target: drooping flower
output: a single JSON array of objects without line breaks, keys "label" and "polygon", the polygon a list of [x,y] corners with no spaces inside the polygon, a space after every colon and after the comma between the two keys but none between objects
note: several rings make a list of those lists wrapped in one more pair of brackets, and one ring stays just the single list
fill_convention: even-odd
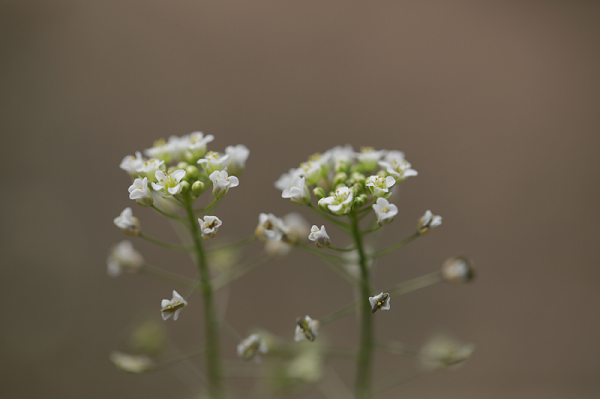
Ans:
[{"label": "drooping flower", "polygon": [[217,198],[222,198],[228,192],[229,188],[235,187],[239,185],[239,179],[234,176],[229,176],[226,171],[214,171],[209,177],[213,184],[213,195]]},{"label": "drooping flower", "polygon": [[203,239],[214,238],[220,226],[222,225],[222,221],[218,217],[214,216],[205,216],[204,219],[198,218],[199,223],[201,231],[201,235]]},{"label": "drooping flower", "polygon": [[296,342],[306,339],[313,342],[318,334],[319,321],[314,320],[307,315],[306,316],[298,318],[294,338]]},{"label": "drooping flower", "polygon": [[389,203],[387,199],[379,197],[375,205],[374,203],[372,206],[376,214],[378,225],[382,226],[387,224],[393,221],[393,217],[398,213],[398,209],[396,205]]},{"label": "drooping flower", "polygon": [[228,157],[226,167],[229,174],[236,175],[241,175],[245,168],[245,164],[250,152],[248,148],[244,145],[240,145],[230,146],[225,147],[225,152]]},{"label": "drooping flower", "polygon": [[381,292],[381,293],[373,297],[369,297],[369,301],[372,308],[372,313],[376,313],[379,310],[389,310],[390,308],[390,294],[386,293]]},{"label": "drooping flower", "polygon": [[127,240],[123,240],[110,250],[107,260],[107,272],[110,277],[116,277],[124,272],[129,273],[135,273],[141,269],[144,263],[144,259],[140,253],[134,249],[132,243]]},{"label": "drooping flower", "polygon": [[110,360],[114,363],[116,367],[123,371],[134,374],[139,374],[151,370],[155,367],[155,363],[149,357],[141,355],[132,355],[126,354],[119,352],[115,351],[110,354]]},{"label": "drooping flower", "polygon": [[332,213],[336,215],[340,215],[345,214],[350,212],[352,207],[354,196],[353,192],[347,187],[344,186],[337,188],[333,196],[328,197],[321,199],[318,203],[320,207],[328,210]]},{"label": "drooping flower", "polygon": [[313,225],[311,229],[311,233],[308,237],[309,240],[315,242],[316,246],[320,248],[328,247],[332,244],[330,238],[327,233],[324,225],[319,229],[317,225]]},{"label": "drooping flower", "polygon": [[452,368],[457,367],[470,358],[475,349],[474,344],[464,344],[446,335],[436,335],[429,340],[421,349],[419,353],[422,368],[427,371],[432,371],[447,368]]},{"label": "drooping flower", "polygon": [[379,161],[379,166],[385,169],[387,173],[393,177],[397,182],[401,182],[406,178],[412,176],[417,176],[418,172],[411,168],[411,164],[404,158],[404,153],[400,151],[396,151],[394,150],[387,153],[383,161]]},{"label": "drooping flower", "polygon": [[431,211],[427,210],[423,216],[419,220],[417,228],[418,233],[422,235],[425,234],[436,227],[442,224],[442,217],[438,215],[433,215]]},{"label": "drooping flower", "polygon": [[143,165],[144,161],[141,152],[136,152],[135,156],[128,155],[121,161],[120,168],[126,171],[129,175],[133,176],[137,176],[139,174],[138,169]]},{"label": "drooping flower", "polygon": [[237,344],[237,353],[240,358],[247,361],[253,359],[256,363],[260,363],[260,353],[266,354],[268,350],[267,346],[264,340],[257,334],[252,334]]},{"label": "drooping flower", "polygon": [[229,155],[225,155],[221,156],[218,152],[209,151],[204,157],[196,162],[202,166],[207,174],[210,175],[216,171],[222,171],[225,167],[229,159]]},{"label": "drooping flower", "polygon": [[114,224],[123,231],[127,235],[135,236],[139,235],[140,229],[140,224],[139,219],[133,216],[131,208],[128,207],[123,210],[119,216],[114,219]]},{"label": "drooping flower", "polygon": [[179,194],[182,190],[181,180],[185,177],[186,171],[182,169],[178,169],[170,173],[165,174],[162,170],[158,170],[155,174],[157,181],[156,183],[152,182],[153,189],[157,191],[166,198],[173,195]]},{"label": "drooping flower", "polygon": [[392,194],[390,189],[397,181],[391,176],[384,177],[375,175],[373,175],[366,180],[365,185],[370,192],[376,197],[385,198],[389,198]]},{"label": "drooping flower", "polygon": [[463,283],[471,281],[475,276],[473,269],[472,262],[465,257],[461,256],[457,256],[448,259],[443,263],[441,271],[443,278],[447,281],[455,283]]},{"label": "drooping flower", "polygon": [[291,202],[299,205],[306,205],[310,203],[310,193],[308,188],[305,183],[305,177],[296,176],[292,182],[290,187],[282,192],[282,198],[290,198]]},{"label": "drooping flower", "polygon": [[152,194],[148,187],[148,177],[142,178],[144,179],[136,178],[133,183],[128,190],[130,194],[129,198],[136,201],[139,205],[145,207],[153,205],[153,199]]},{"label": "drooping flower", "polygon": [[187,302],[177,291],[173,290],[173,295],[171,300],[165,299],[161,300],[161,315],[164,320],[168,320],[172,315],[173,320],[177,320],[182,308],[186,306]]}]

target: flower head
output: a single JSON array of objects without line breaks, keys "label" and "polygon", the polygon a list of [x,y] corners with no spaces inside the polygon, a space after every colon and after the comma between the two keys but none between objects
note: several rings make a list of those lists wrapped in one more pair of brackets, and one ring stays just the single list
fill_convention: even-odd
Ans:
[{"label": "flower head", "polygon": [[306,339],[313,342],[318,334],[319,321],[314,320],[308,316],[298,318],[294,338],[296,342]]},{"label": "flower head", "polygon": [[156,183],[152,182],[152,186],[154,190],[158,191],[161,195],[165,197],[169,197],[173,195],[179,194],[182,190],[181,180],[185,177],[186,171],[182,169],[178,169],[170,173],[166,173],[161,170],[156,171],[155,174],[157,181]]},{"label": "flower head", "polygon": [[427,210],[423,216],[419,220],[417,228],[418,233],[422,235],[425,234],[436,227],[442,224],[442,217],[438,215],[433,215],[431,211]]},{"label": "flower head", "polygon": [[372,207],[376,214],[378,225],[382,226],[389,223],[393,221],[393,217],[398,213],[398,209],[396,205],[389,203],[387,199],[379,197],[377,200],[376,204],[372,205]]},{"label": "flower head", "polygon": [[201,164],[207,174],[210,175],[216,171],[222,171],[225,167],[229,159],[229,155],[222,156],[217,152],[209,151],[203,159],[198,160],[197,164]]},{"label": "flower head", "polygon": [[315,245],[320,248],[327,247],[331,246],[331,240],[327,233],[324,225],[319,229],[317,225],[313,225],[311,229],[311,233],[308,237],[309,240],[315,242]]},{"label": "flower head", "polygon": [[209,177],[213,184],[213,195],[217,198],[222,198],[228,192],[229,188],[235,187],[239,185],[239,179],[234,176],[229,176],[226,171],[214,171]]},{"label": "flower head", "polygon": [[177,291],[173,290],[173,295],[171,300],[165,299],[161,300],[161,315],[164,321],[173,316],[173,320],[177,320],[182,308],[186,306],[187,302]]},{"label": "flower head", "polygon": [[244,145],[238,145],[234,146],[228,146],[225,148],[225,152],[228,158],[226,167],[228,172],[234,175],[241,175],[245,168],[245,164],[250,152],[248,148]]},{"label": "flower head", "polygon": [[370,192],[376,197],[387,198],[391,197],[392,194],[389,189],[397,182],[393,177],[389,176],[385,177],[375,175],[371,176],[366,180],[365,185]]},{"label": "flower head", "polygon": [[135,236],[139,235],[140,229],[140,224],[139,219],[133,216],[131,208],[127,206],[122,212],[119,216],[114,219],[114,224],[123,231],[127,235]]},{"label": "flower head", "polygon": [[372,308],[372,313],[376,313],[379,310],[389,310],[390,308],[390,294],[386,293],[381,292],[381,293],[373,297],[369,297],[369,301]]},{"label": "flower head", "polygon": [[389,151],[386,155],[383,161],[379,161],[379,166],[386,169],[386,172],[391,176],[398,182],[402,181],[406,178],[412,176],[417,176],[418,172],[411,168],[411,164],[405,160],[404,155],[401,151]]},{"label": "flower head", "polygon": [[462,283],[471,281],[475,276],[472,265],[471,261],[465,257],[461,256],[458,256],[447,259],[443,264],[442,267],[442,275],[445,280],[451,282],[458,283]]},{"label": "flower head", "polygon": [[310,203],[310,193],[308,188],[305,183],[305,177],[298,176],[293,179],[289,188],[283,190],[282,194],[282,198],[289,198],[294,203],[300,205],[306,205]]},{"label": "flower head", "polygon": [[259,353],[267,354],[268,350],[267,346],[264,340],[257,334],[252,334],[246,338],[239,343],[237,347],[237,353],[239,357],[246,361],[252,359],[257,363],[260,363],[260,358]]},{"label": "flower head", "polygon": [[123,240],[111,249],[107,261],[107,272],[110,277],[114,277],[118,276],[124,272],[131,273],[135,273],[141,269],[144,263],[144,259],[140,253],[134,249],[132,243],[127,240]]},{"label": "flower head", "polygon": [[198,218],[199,223],[201,231],[201,235],[203,239],[214,238],[220,226],[222,225],[222,221],[218,217],[214,216],[205,216],[204,219]]},{"label": "flower head", "polygon": [[332,213],[336,215],[340,215],[349,213],[351,211],[354,198],[354,193],[347,187],[344,186],[337,188],[333,196],[327,197],[319,200],[319,205],[320,207],[328,210]]},{"label": "flower head", "polygon": [[130,194],[129,198],[136,201],[139,205],[144,206],[149,206],[153,205],[153,198],[151,193],[148,187],[148,177],[142,178],[144,179],[136,178],[133,183],[128,190]]}]

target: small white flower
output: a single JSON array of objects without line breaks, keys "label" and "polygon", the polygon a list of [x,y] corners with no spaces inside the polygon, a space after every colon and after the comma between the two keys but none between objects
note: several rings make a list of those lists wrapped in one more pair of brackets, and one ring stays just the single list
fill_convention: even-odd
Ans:
[{"label": "small white flower", "polygon": [[162,170],[158,170],[155,174],[157,181],[156,183],[152,182],[152,186],[154,190],[158,191],[162,195],[166,197],[180,193],[182,189],[181,180],[186,176],[186,171],[182,169],[178,169],[170,173],[165,174]]},{"label": "small white flower", "polygon": [[239,185],[239,181],[237,177],[233,176],[228,176],[228,173],[225,171],[214,171],[209,177],[213,184],[213,195],[217,198],[221,198],[228,192],[229,188],[235,187]]},{"label": "small white flower", "polygon": [[124,272],[131,273],[135,273],[140,270],[144,263],[144,259],[140,253],[134,249],[132,243],[126,240],[125,239],[111,249],[107,261],[107,272],[110,277],[116,277]]},{"label": "small white flower", "polygon": [[347,145],[345,146],[337,146],[329,150],[322,154],[321,158],[321,162],[327,162],[336,172],[338,171],[347,170],[350,166],[352,162],[356,157],[356,154],[352,146]]},{"label": "small white flower", "polygon": [[136,178],[133,183],[128,190],[130,194],[129,198],[136,201],[139,205],[147,207],[153,205],[153,199],[152,194],[148,187],[148,181],[147,177],[142,178],[144,179]]},{"label": "small white flower", "polygon": [[419,234],[425,234],[434,228],[442,224],[442,217],[438,215],[433,215],[431,211],[427,210],[423,216],[419,220],[417,228]]},{"label": "small white flower", "polygon": [[192,161],[198,159],[202,157],[206,154],[207,150],[207,144],[214,140],[214,136],[210,135],[204,136],[203,132],[194,132],[187,136],[182,137],[185,141],[186,146],[185,151],[187,160]]},{"label": "small white flower", "polygon": [[123,371],[135,374],[143,373],[143,372],[151,370],[155,367],[155,363],[151,359],[146,356],[136,355],[130,355],[115,351],[110,354],[110,360],[114,363],[116,367]]},{"label": "small white flower", "polygon": [[306,182],[310,185],[314,185],[320,180],[323,173],[323,168],[321,163],[316,161],[310,161],[301,163],[300,169],[302,170],[302,174],[306,177]]},{"label": "small white flower", "polygon": [[269,241],[273,240],[276,241],[281,240],[283,235],[284,225],[282,220],[271,213],[268,214],[264,213],[259,213],[259,222],[255,231],[255,233],[261,241]]},{"label": "small white flower", "polygon": [[207,174],[210,175],[216,171],[222,171],[228,163],[229,155],[222,156],[217,152],[209,151],[203,159],[198,160],[197,164],[201,164]]},{"label": "small white flower", "polygon": [[227,172],[234,175],[238,175],[242,174],[245,168],[245,164],[250,152],[248,148],[244,145],[238,145],[234,146],[226,146],[225,151],[228,157],[227,166]]},{"label": "small white flower", "polygon": [[290,187],[282,192],[282,198],[290,198],[291,202],[299,205],[306,205],[310,203],[310,193],[308,188],[305,183],[305,177],[295,177],[292,182]]},{"label": "small white flower", "polygon": [[393,217],[398,213],[398,209],[396,205],[389,203],[387,199],[379,197],[376,203],[372,206],[376,214],[378,225],[382,226],[389,223],[393,221]]},{"label": "small white flower", "polygon": [[316,246],[320,248],[328,247],[332,244],[330,238],[326,232],[325,226],[322,226],[320,230],[317,225],[313,225],[311,229],[311,233],[308,237],[309,240],[315,242]]},{"label": "small white flower", "polygon": [[140,152],[136,152],[136,156],[129,155],[124,158],[120,164],[120,168],[126,171],[129,175],[134,176],[138,176],[138,170],[144,162],[143,158]]},{"label": "small white flower", "polygon": [[173,320],[177,320],[180,313],[183,307],[187,306],[187,301],[178,293],[174,289],[173,295],[171,300],[165,299],[161,300],[161,315],[164,321],[173,316]]},{"label": "small white flower", "polygon": [[422,368],[427,371],[432,371],[447,368],[453,368],[457,367],[464,362],[471,356],[475,349],[474,344],[464,344],[446,335],[437,335],[430,339],[422,348],[419,354]]},{"label": "small white flower", "polygon": [[138,219],[133,216],[131,208],[127,206],[122,212],[119,216],[114,219],[114,224],[124,232],[125,234],[135,236],[139,235],[140,227],[140,223]]},{"label": "small white flower", "polygon": [[292,187],[292,183],[296,177],[302,176],[302,170],[298,168],[291,168],[288,173],[282,174],[278,180],[274,184],[277,189],[283,191]]},{"label": "small white flower", "polygon": [[353,192],[347,187],[343,186],[336,190],[333,196],[322,198],[318,203],[321,208],[325,208],[329,210],[332,214],[339,215],[346,214],[350,212],[352,207],[354,196]]},{"label": "small white flower", "polygon": [[145,150],[144,152],[148,157],[162,160],[168,163],[171,161],[176,161],[180,159],[182,150],[185,149],[186,145],[180,137],[172,136],[168,138],[168,142],[166,142],[162,139],[155,142],[153,147]]},{"label": "small white flower", "polygon": [[296,326],[294,340],[298,342],[304,339],[306,339],[313,342],[315,338],[318,334],[319,321],[314,320],[307,315],[307,316],[297,319],[297,324]]},{"label": "small white flower", "polygon": [[204,219],[198,218],[199,223],[201,231],[201,235],[203,239],[214,238],[220,226],[222,225],[222,221],[218,217],[214,216],[205,216]]},{"label": "small white flower", "polygon": [[388,293],[385,293],[381,292],[381,293],[373,297],[369,297],[369,301],[372,308],[372,313],[374,313],[378,311],[379,310],[389,310],[390,308],[390,297]]},{"label": "small white flower", "polygon": [[151,181],[155,179],[156,170],[157,171],[161,169],[165,163],[164,161],[153,158],[143,162],[138,166],[136,170],[139,175],[147,177]]},{"label": "small white flower", "polygon": [[240,358],[247,361],[253,359],[256,363],[260,363],[260,358],[259,353],[267,354],[268,350],[267,346],[264,340],[257,334],[252,334],[237,344],[237,353]]},{"label": "small white flower", "polygon": [[379,166],[386,169],[387,173],[394,177],[397,182],[401,182],[406,178],[412,176],[417,176],[418,172],[411,168],[411,164],[405,160],[403,152],[397,151],[391,151],[386,154],[384,161],[379,161]]},{"label": "small white flower", "polygon": [[396,183],[396,180],[391,176],[384,177],[375,175],[373,175],[366,180],[365,185],[370,192],[376,197],[387,198],[391,197],[392,194],[389,189]]},{"label": "small white flower", "polygon": [[361,152],[357,154],[358,162],[362,167],[364,171],[370,172],[376,169],[380,160],[386,151],[384,150],[376,151],[371,147],[361,147]]},{"label": "small white flower", "polygon": [[463,283],[471,281],[474,278],[475,274],[473,270],[472,264],[470,260],[462,256],[458,256],[447,259],[442,266],[442,275],[445,280],[450,282],[459,283]]}]

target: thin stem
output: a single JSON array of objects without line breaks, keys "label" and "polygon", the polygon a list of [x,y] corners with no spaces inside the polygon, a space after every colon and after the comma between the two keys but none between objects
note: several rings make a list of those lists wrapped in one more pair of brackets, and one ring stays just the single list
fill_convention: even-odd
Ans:
[{"label": "thin stem", "polygon": [[181,354],[172,356],[160,361],[152,371],[162,369],[180,361],[185,360],[201,355],[205,353],[205,348],[194,348],[186,353]]},{"label": "thin stem", "polygon": [[163,211],[154,205],[151,207],[160,213],[172,219],[177,220],[181,222],[185,222],[186,220],[177,216],[170,214],[164,211]]},{"label": "thin stem", "polygon": [[373,345],[373,318],[371,312],[371,307],[368,298],[370,294],[369,271],[367,263],[367,257],[364,250],[363,245],[358,218],[351,213],[350,218],[352,222],[352,233],[359,255],[359,262],[361,274],[360,299],[359,304],[361,313],[360,322],[361,325],[359,350],[357,358],[357,369],[355,385],[355,394],[357,399],[368,399],[370,395],[371,368]]},{"label": "thin stem", "polygon": [[213,295],[213,290],[210,282],[209,271],[200,236],[199,227],[193,209],[193,199],[187,196],[185,206],[195,247],[200,284],[200,290],[203,298],[206,340],[206,354],[208,385],[208,390],[209,394],[212,399],[224,399],[224,393],[222,385],[222,373],[221,360],[219,354],[219,348],[218,321],[216,313]]},{"label": "thin stem", "polygon": [[210,204],[203,208],[202,208],[195,210],[194,211],[195,214],[205,212],[211,209],[215,206],[217,205],[217,203],[222,199],[220,198],[215,198]]},{"label": "thin stem", "polygon": [[330,246],[329,249],[334,250],[340,252],[348,252],[355,251],[356,249],[356,247],[348,248],[346,249],[342,248],[338,248]]},{"label": "thin stem", "polygon": [[177,244],[169,243],[159,240],[144,234],[140,232],[138,236],[141,238],[146,240],[152,243],[172,250],[186,252],[190,252],[194,251],[194,247],[189,247]]},{"label": "thin stem", "polygon": [[328,254],[323,251],[304,244],[300,242],[297,242],[296,246],[301,249],[307,252],[311,253],[324,259],[333,262],[339,263],[343,263],[345,262],[342,258],[338,257],[340,256]]},{"label": "thin stem", "polygon": [[140,272],[146,275],[169,283],[175,285],[181,286],[185,288],[190,288],[194,286],[195,282],[187,278],[171,272],[162,269],[151,265],[146,263],[141,269]]},{"label": "thin stem", "polygon": [[352,313],[358,306],[358,302],[353,302],[348,304],[334,312],[320,319],[319,320],[319,324],[322,326],[338,319]]},{"label": "thin stem", "polygon": [[319,208],[311,204],[308,204],[308,207],[329,221],[343,230],[347,232],[350,231],[350,226],[346,223],[337,220],[331,216],[324,212]]},{"label": "thin stem", "polygon": [[269,260],[269,256],[264,255],[259,258],[252,260],[243,265],[238,267],[233,270],[224,273],[220,275],[212,280],[213,290],[216,291],[228,285],[232,282],[245,275],[255,269],[265,264]]},{"label": "thin stem", "polygon": [[367,234],[371,233],[378,230],[382,227],[384,226],[378,226],[373,228],[372,228],[361,232],[361,236],[362,234],[363,236]]},{"label": "thin stem", "polygon": [[318,250],[305,245],[301,243],[297,243],[298,248],[299,248],[322,258],[326,265],[327,265],[335,272],[351,284],[358,288],[359,283],[357,279],[350,274],[341,264],[345,261],[337,256],[326,254]]},{"label": "thin stem", "polygon": [[412,235],[406,239],[400,242],[389,247],[379,251],[375,253],[371,256],[373,259],[386,255],[399,249],[408,244],[421,235],[417,232]]},{"label": "thin stem", "polygon": [[230,250],[236,249],[252,242],[256,240],[257,236],[256,235],[252,235],[238,242],[230,244],[226,244],[214,247],[207,249],[207,252],[211,253],[212,252],[221,250],[225,249]]}]

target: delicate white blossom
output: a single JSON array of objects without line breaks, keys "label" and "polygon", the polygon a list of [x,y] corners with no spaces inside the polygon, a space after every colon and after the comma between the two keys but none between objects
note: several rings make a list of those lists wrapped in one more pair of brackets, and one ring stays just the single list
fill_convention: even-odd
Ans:
[{"label": "delicate white blossom", "polygon": [[471,281],[474,278],[475,274],[473,270],[472,263],[470,260],[462,256],[457,256],[448,259],[444,262],[441,269],[443,278],[447,281],[457,283],[462,283]]},{"label": "delicate white blossom", "polygon": [[350,212],[352,207],[354,196],[353,192],[347,187],[344,186],[337,188],[333,196],[328,197],[321,199],[318,203],[321,208],[326,208],[332,213],[336,215],[340,215],[345,214]]},{"label": "delicate white blossom", "polygon": [[273,214],[266,214],[262,213],[259,217],[259,223],[256,229],[256,234],[261,241],[265,241],[265,250],[268,255],[273,256],[285,256],[293,249],[293,245],[297,242],[299,238],[307,236],[310,230],[310,226],[306,220],[299,213],[291,213],[284,216],[283,220],[274,216]]},{"label": "delicate white blossom", "polygon": [[127,206],[122,212],[119,216],[114,219],[114,224],[124,232],[125,234],[135,236],[139,235],[140,228],[140,224],[139,219],[133,216],[131,208]]},{"label": "delicate white blossom", "polygon": [[157,181],[156,183],[152,182],[152,186],[154,190],[158,191],[162,195],[166,197],[173,195],[179,194],[182,190],[181,180],[185,177],[186,171],[182,169],[178,169],[170,173],[165,174],[162,170],[157,171],[155,174]]},{"label": "delicate white blossom", "polygon": [[290,187],[282,192],[282,198],[290,198],[291,202],[299,205],[306,205],[310,203],[310,193],[308,188],[305,183],[305,177],[295,177],[292,182]]},{"label": "delicate white blossom", "polygon": [[332,244],[330,238],[327,233],[324,225],[319,229],[317,225],[313,225],[311,229],[311,233],[308,237],[309,240],[315,242],[316,246],[320,248],[328,247]]},{"label": "delicate white blossom", "polygon": [[107,272],[110,277],[116,277],[124,272],[131,273],[135,273],[141,269],[144,263],[144,259],[140,253],[134,249],[132,243],[127,240],[123,240],[110,250],[107,260]]},{"label": "delicate white blossom", "polygon": [[210,135],[204,136],[203,132],[194,132],[187,136],[182,137],[185,141],[186,145],[185,151],[187,160],[192,161],[198,159],[202,157],[206,154],[207,150],[207,144],[214,140],[214,136]]},{"label": "delicate white blossom", "polygon": [[155,142],[153,147],[145,150],[144,152],[148,157],[162,160],[168,163],[171,161],[176,161],[180,159],[181,153],[185,146],[180,137],[172,136],[168,138],[168,142],[166,142],[162,139]]},{"label": "delicate white blossom", "polygon": [[389,310],[390,308],[390,294],[386,293],[381,292],[381,293],[373,297],[369,297],[369,301],[372,308],[372,313],[374,313],[378,311],[379,310]]},{"label": "delicate white blossom", "polygon": [[417,228],[419,234],[425,234],[434,228],[442,224],[442,217],[438,215],[433,215],[431,211],[427,210],[423,216],[419,220]]},{"label": "delicate white blossom", "polygon": [[227,167],[227,172],[233,175],[238,175],[242,174],[245,168],[245,164],[250,152],[248,148],[244,145],[238,145],[234,146],[228,146],[225,148],[225,152],[228,157],[226,168]]},{"label": "delicate white blossom", "polygon": [[264,340],[257,334],[252,334],[237,344],[237,352],[238,356],[244,360],[253,360],[257,363],[260,363],[260,353],[265,354],[269,351]]},{"label": "delicate white blossom", "polygon": [[427,371],[432,371],[447,368],[454,368],[461,364],[471,356],[475,349],[474,344],[464,344],[446,335],[437,335],[430,339],[422,348],[419,354],[422,368]]},{"label": "delicate white blossom", "polygon": [[217,232],[219,228],[222,224],[222,221],[218,217],[214,216],[205,216],[204,219],[198,218],[199,223],[201,231],[201,235],[203,239],[206,239],[215,237]]},{"label": "delicate white blossom", "polygon": [[401,151],[396,151],[394,150],[387,153],[383,161],[379,161],[379,166],[385,169],[387,173],[393,177],[397,182],[401,182],[406,178],[412,176],[417,176],[418,172],[411,168],[411,164],[405,160],[404,155]]},{"label": "delicate white blossom", "polygon": [[281,240],[283,233],[284,225],[282,220],[271,213],[268,214],[264,213],[259,213],[259,222],[255,231],[255,233],[261,241],[274,240]]},{"label": "delicate white blossom", "polygon": [[345,146],[337,146],[329,150],[322,154],[321,158],[321,162],[326,162],[336,171],[347,170],[352,162],[356,158],[356,154],[354,150],[349,144]]},{"label": "delicate white blossom", "polygon": [[306,339],[313,342],[315,338],[318,334],[319,322],[316,320],[314,320],[307,315],[307,316],[297,319],[297,323],[294,338],[296,342]]},{"label": "delicate white blossom", "polygon": [[239,179],[234,176],[229,176],[226,171],[214,171],[209,177],[213,184],[213,195],[217,198],[222,198],[228,192],[229,188],[235,187],[239,185]]},{"label": "delicate white blossom", "polygon": [[391,176],[384,177],[375,175],[373,175],[366,180],[365,185],[370,192],[376,197],[387,198],[391,197],[392,193],[391,194],[390,189],[397,181]]},{"label": "delicate white blossom", "polygon": [[173,295],[171,300],[165,299],[161,300],[161,315],[164,321],[173,316],[173,320],[177,320],[182,308],[186,306],[187,302],[177,291],[173,290]]},{"label": "delicate white blossom", "polygon": [[126,171],[129,175],[134,176],[138,176],[138,169],[143,165],[144,161],[141,153],[137,151],[135,156],[128,155],[121,161],[120,168]]},{"label": "delicate white blossom", "polygon": [[153,158],[148,160],[141,163],[136,169],[137,173],[141,176],[147,177],[151,181],[156,179],[155,175],[157,171],[162,169],[165,163],[164,161]]},{"label": "delicate white blossom", "polygon": [[201,164],[207,174],[210,175],[216,171],[222,171],[228,163],[229,155],[222,156],[217,152],[209,151],[203,159],[198,160],[197,164]]},{"label": "delicate white blossom", "polygon": [[296,177],[302,177],[302,170],[298,168],[291,168],[288,173],[282,174],[278,180],[274,184],[277,189],[283,191],[292,187],[292,183]]},{"label": "delicate white blossom", "polygon": [[371,147],[361,147],[361,152],[357,154],[358,161],[364,171],[370,172],[374,170],[378,167],[378,163],[386,151],[384,150],[376,151]]},{"label": "delicate white blossom", "polygon": [[155,366],[155,364],[149,357],[140,355],[130,355],[115,351],[110,354],[110,360],[114,363],[116,367],[123,371],[130,373],[137,374],[142,373],[146,371],[152,370]]},{"label": "delicate white blossom", "polygon": [[375,205],[374,203],[372,206],[376,214],[378,225],[382,226],[389,223],[393,221],[393,217],[398,213],[398,209],[396,205],[389,203],[387,199],[379,197]]},{"label": "delicate white blossom", "polygon": [[323,169],[321,163],[317,161],[308,161],[301,164],[300,168],[302,172],[302,174],[306,179],[307,184],[311,185],[315,185],[320,179],[323,173]]},{"label": "delicate white blossom", "polygon": [[144,206],[153,206],[153,199],[152,194],[148,187],[148,177],[142,178],[144,179],[136,178],[133,183],[128,190],[130,194],[129,198],[136,201],[139,205]]}]

